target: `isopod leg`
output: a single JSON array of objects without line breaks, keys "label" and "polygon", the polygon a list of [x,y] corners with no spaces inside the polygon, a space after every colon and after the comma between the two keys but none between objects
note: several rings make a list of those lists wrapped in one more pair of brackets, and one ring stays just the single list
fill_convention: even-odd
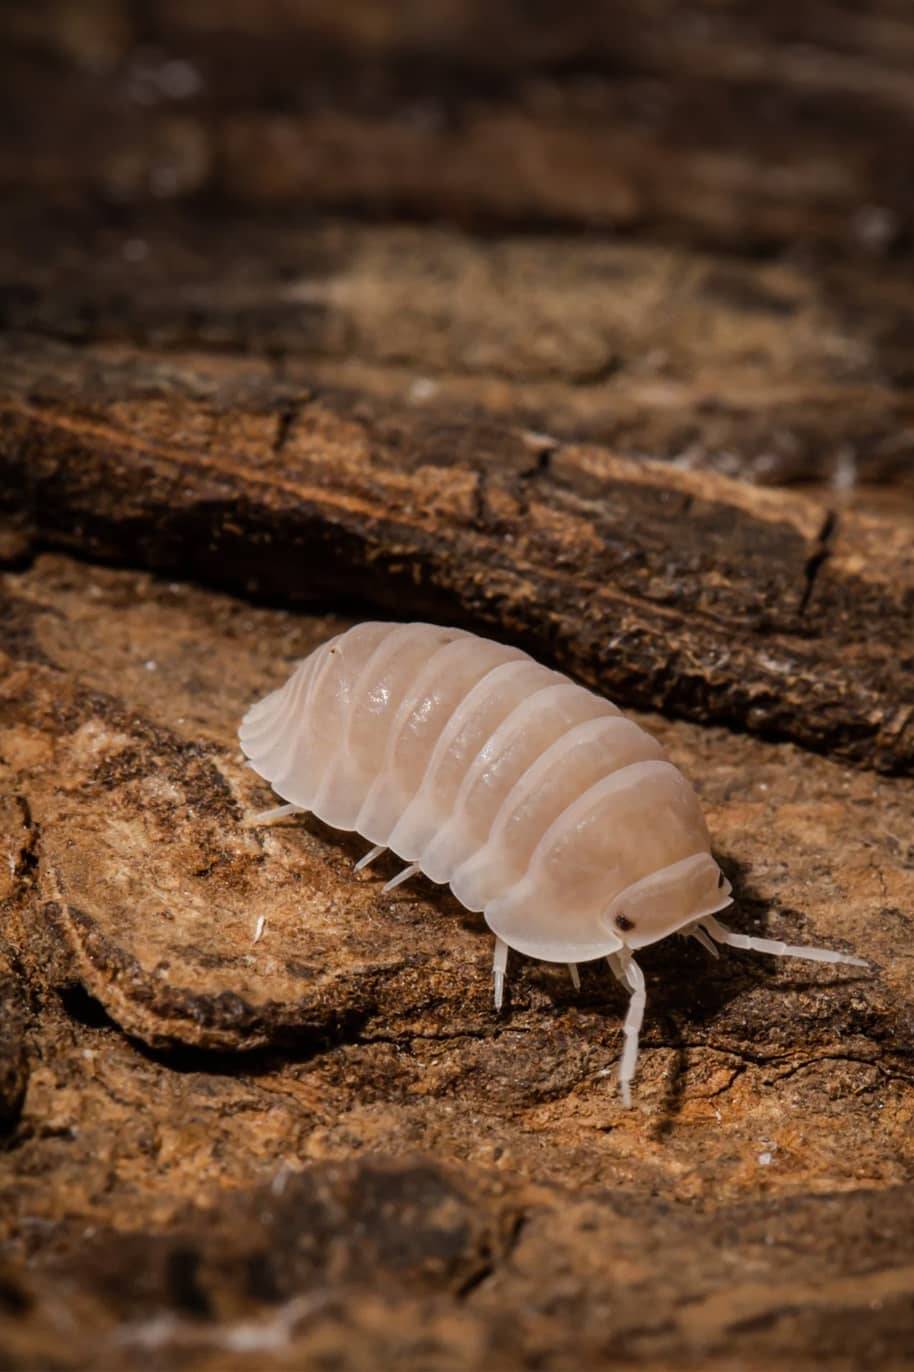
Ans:
[{"label": "isopod leg", "polygon": [[358,861],[354,865],[354,872],[359,872],[368,866],[378,858],[385,850],[385,845],[376,845]]},{"label": "isopod leg", "polygon": [[395,877],[386,883],[382,889],[383,892],[388,892],[398,887],[420,871],[420,863],[413,863],[405,868]]},{"label": "isopod leg", "polygon": [[627,949],[609,956],[607,960],[615,976],[631,993],[623,1028],[624,1046],[619,1068],[619,1084],[624,1106],[631,1107],[631,1083],[635,1074],[639,1052],[639,1036],[646,1005],[646,988],[643,973]]},{"label": "isopod leg", "polygon": [[818,947],[787,944],[781,941],[744,935],[730,929],[712,916],[706,916],[701,924],[716,941],[742,950],[764,953],[776,956],[790,956],[808,960],[834,964],[841,963],[865,967],[869,965],[865,960],[839,951]]},{"label": "isopod leg", "polygon": [[580,991],[581,987],[580,978],[577,965],[574,963],[568,963],[567,965],[573,986],[576,991]]},{"label": "isopod leg", "polygon": [[701,945],[709,954],[715,958],[719,958],[719,952],[716,946],[704,928],[699,925],[696,925],[687,930],[688,935],[698,941]]},{"label": "isopod leg", "polygon": [[508,955],[508,945],[496,935],[494,947],[493,966],[494,988],[494,1004],[496,1010],[502,1010]]},{"label": "isopod leg", "polygon": [[245,827],[253,827],[267,824],[273,821],[293,814],[304,813],[304,808],[294,804],[285,804],[247,817],[243,822]]}]

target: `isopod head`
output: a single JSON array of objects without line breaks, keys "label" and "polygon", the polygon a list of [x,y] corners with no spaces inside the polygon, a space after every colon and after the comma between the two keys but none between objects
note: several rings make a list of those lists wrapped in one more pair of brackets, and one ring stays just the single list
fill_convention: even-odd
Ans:
[{"label": "isopod head", "polygon": [[732,903],[731,886],[710,854],[701,852],[648,875],[624,890],[615,897],[603,915],[604,927],[615,932],[620,941],[631,950],[640,949],[682,930]]},{"label": "isopod head", "polygon": [[728,906],[732,902],[731,887],[709,852],[699,852],[644,877],[621,890],[607,906],[596,909],[589,905],[569,873],[563,901],[560,890],[546,885],[532,873],[484,910],[489,928],[513,948],[539,960],[562,963],[587,961],[612,954],[622,949],[635,950],[661,940]]}]

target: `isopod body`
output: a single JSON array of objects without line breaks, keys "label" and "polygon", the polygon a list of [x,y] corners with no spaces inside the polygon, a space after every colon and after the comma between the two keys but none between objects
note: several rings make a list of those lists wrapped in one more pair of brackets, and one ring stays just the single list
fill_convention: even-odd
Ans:
[{"label": "isopod body", "polygon": [[713,939],[763,951],[850,962],[859,960],[821,949],[801,949],[732,933],[713,916],[731,902],[730,886],[711,854],[708,832],[696,793],[656,740],[607,701],[520,651],[462,630],[431,625],[369,622],[358,625],[315,649],[284,684],[246,712],[240,730],[241,745],[252,766],[287,804],[258,818],[306,810],[333,827],[356,831],[375,845],[366,862],[387,847],[410,865],[389,887],[417,871],[450,888],[464,907],[482,914],[495,935],[495,1001],[500,1007],[508,947],[537,958],[571,965],[604,956],[631,994],[619,1080],[627,1100],[637,1058],[637,1039],[645,1002],[644,980],[632,952],[676,932],[693,934],[714,952]]}]

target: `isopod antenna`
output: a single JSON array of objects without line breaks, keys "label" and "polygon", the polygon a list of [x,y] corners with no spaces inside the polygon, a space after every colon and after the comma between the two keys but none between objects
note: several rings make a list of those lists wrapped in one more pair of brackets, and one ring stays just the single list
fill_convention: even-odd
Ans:
[{"label": "isopod antenna", "polygon": [[864,959],[835,950],[821,947],[788,944],[782,941],[746,935],[732,930],[712,916],[705,916],[699,924],[719,943],[743,950],[778,956],[796,957],[805,960],[868,967],[868,962]]}]

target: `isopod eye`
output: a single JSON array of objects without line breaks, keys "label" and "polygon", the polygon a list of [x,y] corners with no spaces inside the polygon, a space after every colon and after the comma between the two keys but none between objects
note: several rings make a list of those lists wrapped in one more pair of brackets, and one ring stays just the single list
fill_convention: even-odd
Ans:
[{"label": "isopod eye", "polygon": [[629,931],[635,927],[634,922],[627,917],[624,913],[618,913],[615,918],[615,923],[618,928],[623,931]]}]

